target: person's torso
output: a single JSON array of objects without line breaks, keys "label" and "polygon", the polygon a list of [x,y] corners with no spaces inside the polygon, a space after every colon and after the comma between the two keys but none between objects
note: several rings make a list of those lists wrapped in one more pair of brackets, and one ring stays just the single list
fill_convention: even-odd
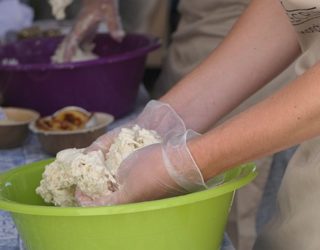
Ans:
[{"label": "person's torso", "polygon": [[[278,194],[277,211],[272,220],[267,226],[264,231],[258,238],[254,250],[309,250],[320,249],[320,238],[318,237],[320,230],[320,198],[320,136],[301,144],[289,163]],[[313,66],[320,58],[320,0],[282,0],[281,2],[292,24],[297,32],[302,51],[301,57],[297,60],[296,69],[298,74],[302,74],[306,70]]]}]

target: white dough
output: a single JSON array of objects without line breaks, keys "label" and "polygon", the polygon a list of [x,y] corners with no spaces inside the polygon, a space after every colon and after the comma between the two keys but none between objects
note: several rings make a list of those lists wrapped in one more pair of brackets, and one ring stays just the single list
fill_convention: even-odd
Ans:
[{"label": "white dough", "polygon": [[113,173],[115,173],[121,163],[127,156],[135,151],[140,148],[153,144],[161,142],[160,136],[154,131],[141,128],[137,125],[136,125],[131,128],[122,128],[121,131],[113,143],[110,147],[109,151],[106,157],[106,164],[108,168]]},{"label": "white dough", "polygon": [[105,160],[102,152],[98,151],[90,152],[86,154],[83,153],[83,149],[67,149],[58,153],[56,160],[47,166],[41,180],[40,185],[36,190],[37,193],[42,196],[46,203],[52,203],[57,206],[61,206],[65,207],[72,206],[77,206],[74,194],[76,187],[80,188],[82,192],[91,197],[94,198],[98,197],[108,191],[108,185],[117,185],[114,178],[105,166]]},{"label": "white dough", "polygon": [[[83,50],[78,47],[77,46],[76,51],[75,53],[71,59],[71,62],[78,62],[92,60],[98,58],[98,56],[92,52],[93,46],[87,46],[86,49]],[[62,63],[64,62],[63,58],[64,48],[64,43],[62,42],[58,47],[55,52],[55,53],[51,58],[51,62],[54,63]]]},{"label": "white dough", "polygon": [[74,0],[49,0],[50,6],[51,4],[52,12],[53,14],[56,19],[61,20],[65,18],[65,11],[66,7],[70,5],[73,1]]},{"label": "white dough", "polygon": [[57,206],[69,207],[70,206],[78,206],[75,197],[75,189],[77,188],[90,198],[94,199],[115,191],[118,189],[118,184],[115,178],[117,170],[123,160],[130,154],[138,149],[152,144],[161,142],[161,139],[155,131],[143,129],[136,125],[132,128],[123,128],[115,140],[105,158],[102,151],[95,151],[84,154],[84,149],[67,149],[58,153],[55,161],[46,166],[40,185],[35,191],[48,203],[52,203]]}]

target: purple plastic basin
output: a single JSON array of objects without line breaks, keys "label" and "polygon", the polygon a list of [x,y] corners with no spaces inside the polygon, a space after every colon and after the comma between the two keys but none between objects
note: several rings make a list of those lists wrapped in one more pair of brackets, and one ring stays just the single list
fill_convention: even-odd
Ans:
[{"label": "purple plastic basin", "polygon": [[[84,62],[61,64],[51,64],[49,60],[62,38],[32,39],[0,47],[0,95],[2,95],[4,106],[13,106],[29,108],[36,110],[42,115],[49,115],[66,106],[79,106],[91,111],[97,111],[110,113],[116,117],[120,117],[132,111],[138,92],[139,86],[143,76],[147,54],[160,46],[158,39],[140,34],[128,34],[122,43],[118,43],[112,40],[109,35],[99,34],[95,40],[96,46],[94,52],[99,55],[99,59]],[[1,61],[6,58],[14,58],[19,61],[19,65],[1,65]]]}]

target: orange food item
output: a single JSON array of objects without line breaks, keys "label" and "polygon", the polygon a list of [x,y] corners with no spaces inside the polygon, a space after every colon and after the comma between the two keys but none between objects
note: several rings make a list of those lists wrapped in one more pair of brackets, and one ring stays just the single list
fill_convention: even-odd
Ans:
[{"label": "orange food item", "polygon": [[67,130],[69,131],[76,130],[84,128],[92,116],[91,112],[89,115],[85,113],[78,110],[64,110],[66,111],[57,112],[55,115],[48,117],[41,118],[36,121],[36,125],[38,129],[49,131],[55,131],[60,130],[64,131]]}]

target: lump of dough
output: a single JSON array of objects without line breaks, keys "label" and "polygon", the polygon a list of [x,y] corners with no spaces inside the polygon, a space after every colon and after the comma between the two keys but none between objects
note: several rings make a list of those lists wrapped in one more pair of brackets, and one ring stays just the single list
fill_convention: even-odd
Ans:
[{"label": "lump of dough", "polygon": [[154,131],[141,128],[137,125],[136,125],[131,128],[122,128],[120,133],[115,139],[108,152],[106,158],[106,163],[107,167],[111,172],[115,174],[116,170],[117,170],[121,163],[127,156],[135,151],[140,148],[153,144],[161,142],[161,137]]},{"label": "lump of dough", "polygon": [[65,18],[65,11],[66,7],[70,5],[73,1],[74,0],[49,0],[50,6],[51,4],[52,12],[52,13],[56,19],[61,20]]},{"label": "lump of dough", "polygon": [[75,198],[75,188],[80,189],[84,194],[93,199],[100,197],[117,190],[119,185],[115,177],[116,172],[122,161],[132,153],[138,149],[152,144],[161,142],[161,137],[154,131],[141,128],[137,124],[131,128],[122,128],[119,134],[115,139],[107,155],[103,155],[102,151],[94,151],[84,154],[84,149],[67,149],[58,153],[55,161],[46,166],[40,185],[35,191],[48,203],[52,203],[57,206],[69,207],[78,205]]},{"label": "lump of dough", "polygon": [[58,153],[55,161],[48,165],[46,167],[41,179],[40,186],[36,189],[36,193],[40,195],[47,203],[52,203],[57,206],[67,207],[72,206],[77,206],[77,204],[74,196],[76,187],[80,188],[85,194],[93,198],[99,197],[107,191],[115,191],[118,186],[114,177],[106,167],[103,153],[99,151],[90,152],[86,154],[83,153],[84,149],[67,149]]},{"label": "lump of dough", "polygon": [[[82,49],[78,47],[77,46],[75,53],[71,59],[71,62],[78,62],[92,60],[98,58],[98,56],[92,52],[92,50],[94,46],[90,45],[89,45]],[[57,48],[54,54],[51,58],[51,62],[54,63],[64,63],[63,57],[64,49],[64,43],[62,42]]]}]

